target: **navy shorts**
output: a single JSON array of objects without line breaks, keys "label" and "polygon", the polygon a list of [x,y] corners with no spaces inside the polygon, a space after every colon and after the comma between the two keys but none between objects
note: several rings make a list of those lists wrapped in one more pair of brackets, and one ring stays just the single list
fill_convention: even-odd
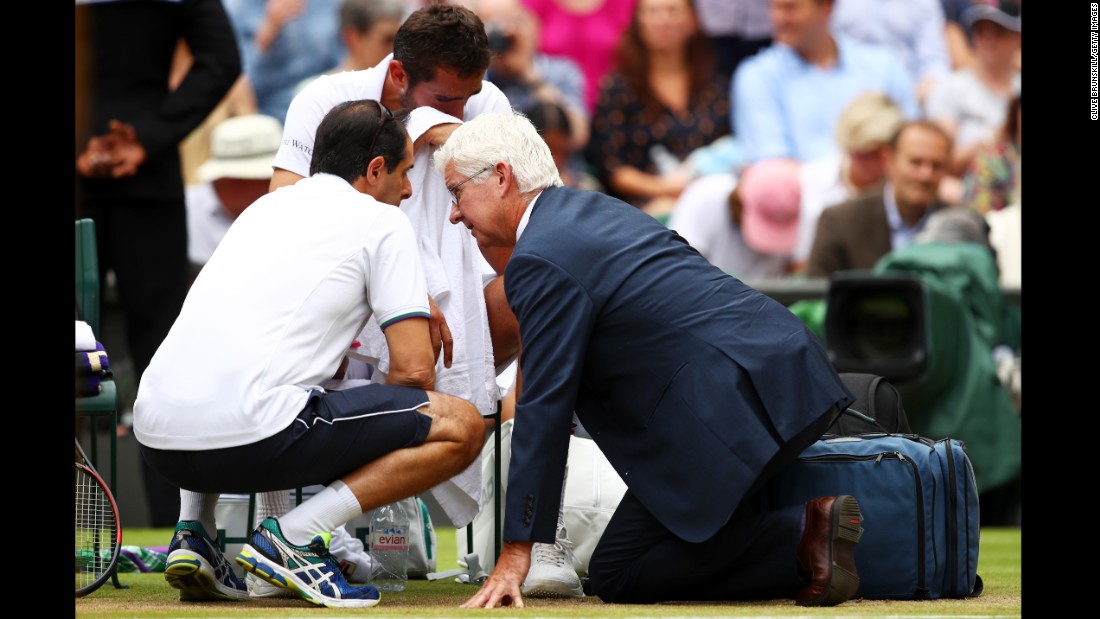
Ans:
[{"label": "navy shorts", "polygon": [[197,492],[246,493],[282,490],[318,484],[328,484],[380,457],[399,449],[424,444],[431,426],[431,417],[415,410],[430,403],[424,389],[383,385],[366,385],[345,390],[324,392],[314,391],[303,409],[290,425],[271,437],[249,445],[201,451],[163,450],[140,446],[142,454],[154,470],[179,487]]}]

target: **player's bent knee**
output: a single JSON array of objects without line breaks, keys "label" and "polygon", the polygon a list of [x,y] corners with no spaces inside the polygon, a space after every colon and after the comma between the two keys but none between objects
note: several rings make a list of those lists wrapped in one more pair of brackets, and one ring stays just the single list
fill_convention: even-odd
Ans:
[{"label": "player's bent knee", "polygon": [[459,404],[456,408],[461,409],[462,443],[466,449],[465,458],[468,464],[474,462],[479,456],[482,449],[485,437],[485,424],[481,415],[474,405],[467,401],[455,398]]},{"label": "player's bent knee", "polygon": [[429,435],[429,439],[450,441],[462,446],[463,452],[462,457],[469,463],[474,461],[480,453],[484,439],[484,425],[481,415],[474,405],[464,399],[436,392],[429,392],[431,403],[429,409],[423,412],[433,417],[433,429]]}]

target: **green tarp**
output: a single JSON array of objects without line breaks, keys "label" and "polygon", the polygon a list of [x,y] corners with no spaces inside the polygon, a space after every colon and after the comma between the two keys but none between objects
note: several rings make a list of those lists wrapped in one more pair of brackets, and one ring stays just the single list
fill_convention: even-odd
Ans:
[{"label": "green tarp", "polygon": [[1007,304],[999,286],[996,265],[988,249],[972,243],[915,243],[884,256],[874,267],[875,273],[902,272],[919,275],[925,288],[928,366],[920,377],[896,384],[914,432],[932,438],[952,437],[964,441],[973,464],[980,493],[992,490],[1018,478],[1021,469],[1022,425],[1010,395],[998,378],[992,351],[997,345],[1006,344],[1019,351],[1020,334],[1018,309]]}]

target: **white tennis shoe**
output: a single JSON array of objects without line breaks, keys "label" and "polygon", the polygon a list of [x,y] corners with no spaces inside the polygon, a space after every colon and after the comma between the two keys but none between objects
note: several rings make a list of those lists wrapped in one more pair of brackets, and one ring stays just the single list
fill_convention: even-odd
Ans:
[{"label": "white tennis shoe", "polygon": [[521,590],[522,595],[532,597],[585,598],[581,581],[574,567],[572,543],[568,538],[564,527],[559,529],[558,536],[553,544],[535,543],[532,548],[531,566]]}]

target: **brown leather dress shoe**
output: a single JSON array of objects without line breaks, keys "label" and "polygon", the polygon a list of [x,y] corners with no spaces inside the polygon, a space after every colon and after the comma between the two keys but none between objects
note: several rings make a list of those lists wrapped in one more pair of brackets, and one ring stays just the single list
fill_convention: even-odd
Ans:
[{"label": "brown leather dress shoe", "polygon": [[800,573],[808,579],[809,584],[800,590],[794,598],[799,606],[835,606],[853,597],[860,585],[854,558],[854,549],[863,532],[861,525],[863,518],[858,503],[854,497],[847,495],[834,497],[821,497],[807,502],[805,528],[797,550],[797,557]]}]

